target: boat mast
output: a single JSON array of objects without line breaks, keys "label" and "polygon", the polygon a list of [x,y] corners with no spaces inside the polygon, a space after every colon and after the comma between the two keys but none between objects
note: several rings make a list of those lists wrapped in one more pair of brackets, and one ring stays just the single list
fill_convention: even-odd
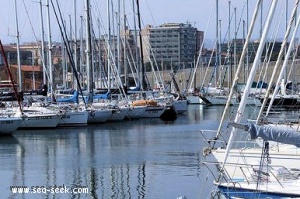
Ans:
[{"label": "boat mast", "polygon": [[99,36],[98,43],[98,58],[99,62],[98,60],[99,64],[98,66],[99,68],[99,76],[97,80],[98,84],[98,87],[103,88],[103,84],[102,79],[103,73],[102,58],[101,60],[102,55],[101,50],[101,31],[100,27],[101,27],[100,19],[99,18],[97,19],[98,31]]},{"label": "boat mast", "polygon": [[[243,20],[243,46],[245,43],[245,20]],[[246,71],[245,62],[243,64],[244,68],[243,83],[247,82],[246,81],[246,73],[247,75]]]},{"label": "boat mast", "polygon": [[48,56],[49,72],[49,86],[51,94],[52,95],[53,78],[52,60],[52,45],[51,32],[50,15],[50,11],[49,0],[47,0],[47,14],[48,30]]},{"label": "boat mast", "polygon": [[92,103],[93,99],[93,80],[91,58],[91,39],[90,20],[90,0],[86,0],[85,3],[86,1],[86,64],[87,78],[87,82],[88,98],[88,102],[91,103]]},{"label": "boat mast", "polygon": [[219,4],[219,0],[216,0],[216,47],[215,64],[215,69],[214,73],[215,71],[214,77],[215,75],[215,87],[217,87],[218,83],[218,78],[217,80],[218,72],[218,65],[221,63],[218,63],[219,59],[219,31],[218,25],[219,23],[219,15],[218,17],[219,11],[218,12],[219,6],[218,8]]},{"label": "boat mast", "polygon": [[43,83],[45,86],[46,82],[46,73],[45,56],[45,47],[44,45],[45,41],[44,36],[44,32],[43,15],[42,7],[42,3],[41,1],[43,0],[40,0],[40,15],[41,31],[41,57],[42,61],[43,73]]},{"label": "boat mast", "polygon": [[[279,87],[281,80],[284,76],[286,72],[286,69],[288,62],[293,46],[292,44],[294,43],[298,28],[299,28],[300,18],[298,15],[298,19],[291,39],[288,48],[287,52],[284,51],[286,51],[286,47],[288,44],[288,38],[290,34],[293,24],[294,20],[295,21],[299,0],[296,0],[295,3],[291,18],[282,44],[281,49],[278,56],[277,61],[273,70],[273,74],[270,80],[270,83],[272,83],[275,77],[275,73],[281,64],[281,60],[284,54],[285,54],[285,58],[278,78],[276,84],[272,97],[267,110],[266,115],[268,115],[272,106],[273,103],[276,95],[279,90]],[[271,88],[271,84],[270,84],[269,85],[268,90],[266,94],[262,105],[258,116],[257,123],[261,116],[265,105],[266,105],[267,101],[268,100]]]},{"label": "boat mast", "polygon": [[[77,60],[77,11],[76,0],[74,0],[73,4],[74,6],[74,52],[73,50],[74,54],[73,52],[74,56],[73,54],[74,58],[74,62],[76,71],[74,71],[74,72],[78,71]],[[74,84],[75,89],[77,88],[77,84]]]},{"label": "boat mast", "polygon": [[[247,4],[246,8],[247,6],[246,17],[246,32],[250,31],[249,30],[249,0],[247,0]],[[246,52],[246,67],[247,65],[246,69],[247,69],[245,73],[245,74],[248,78],[249,68],[249,51],[247,47]],[[244,77],[244,82],[246,82],[246,80]]]},{"label": "boat mast", "polygon": [[79,68],[81,82],[81,86],[84,81],[84,77],[83,79],[84,74],[83,67],[83,59],[84,55],[83,48],[83,16],[80,16],[80,53]]},{"label": "boat mast", "polygon": [[[222,20],[219,20],[219,33],[217,46],[218,58],[218,67],[220,68],[222,64],[221,59],[221,37],[222,33],[221,35],[222,25]],[[221,76],[222,75],[219,71],[216,71],[220,73],[218,73],[218,79],[217,77],[218,86],[216,87],[222,88],[223,86],[223,80]]]},{"label": "boat mast", "polygon": [[142,88],[143,90],[147,90],[147,86],[145,78],[145,68],[143,59],[144,57],[143,53],[143,49],[142,34],[141,24],[140,15],[139,0],[136,0],[137,6],[138,23],[139,29],[139,35],[140,47],[140,51],[141,55],[140,56],[142,72]]},{"label": "boat mast", "polygon": [[[260,41],[257,51],[249,77],[239,105],[236,116],[234,120],[235,123],[239,123],[241,120],[245,109],[246,103],[250,90],[253,81],[259,64],[260,63],[261,55],[263,51],[265,43],[270,27],[278,0],[273,0],[268,15],[267,20],[266,20]],[[230,150],[236,133],[236,129],[237,128],[233,127],[229,138],[225,153],[224,159],[222,165],[224,166],[225,163],[227,159]],[[239,64],[239,71],[240,69],[242,64],[243,58],[241,58]],[[259,3],[262,0],[258,0]],[[229,93],[232,95],[233,93],[234,92]],[[245,45],[244,48],[245,50]]]},{"label": "boat mast", "polygon": [[[286,23],[285,26],[285,30],[289,29],[288,28],[288,1],[286,0],[285,5],[285,19]],[[287,69],[284,74],[284,77],[283,77],[286,81],[287,79]],[[285,47],[285,58],[286,56],[287,50]],[[289,43],[292,44],[292,42]]]},{"label": "boat mast", "polygon": [[237,24],[236,11],[236,7],[234,7],[234,15],[235,19],[234,26],[234,54],[233,52],[234,56],[233,58],[234,60],[234,68],[232,72],[231,70],[231,78],[230,78],[232,81],[232,75],[234,71],[235,73],[237,66]]},{"label": "boat mast", "polygon": [[[58,23],[59,27],[66,49],[70,62],[71,65],[73,70],[73,75],[75,76],[77,83],[77,87],[79,90],[81,94],[83,100],[84,98],[85,99],[83,95],[82,89],[81,88],[77,71],[75,67],[74,60],[72,54],[71,48],[68,42],[69,40],[67,36],[65,26],[63,22],[61,25],[60,21],[62,21],[63,21],[61,13],[59,7],[58,3],[56,0],[60,16],[60,20],[59,19],[53,3],[51,0],[51,3],[53,7],[54,13]],[[83,101],[86,108],[86,101],[84,100]]]},{"label": "boat mast", "polygon": [[124,39],[123,48],[123,59],[124,75],[124,84],[127,89],[128,87],[128,67],[126,59],[127,58],[126,47],[127,37],[126,37],[127,32],[125,31],[127,31],[126,24],[126,19],[125,4],[125,0],[121,1],[123,2],[123,14],[124,20],[123,18],[124,22],[123,20],[124,23],[123,28],[124,32],[123,41]]},{"label": "boat mast", "polygon": [[135,61],[137,64],[137,70],[139,86],[141,86],[141,82],[140,71],[141,71],[140,66],[140,62],[138,60],[138,54],[137,39],[138,36],[137,35],[136,17],[135,0],[132,0],[132,9],[134,14],[133,17],[134,29],[134,33],[135,49]]},{"label": "boat mast", "polygon": [[22,77],[21,69],[20,52],[19,35],[18,22],[18,18],[16,0],[14,0],[15,12],[16,29],[17,46],[17,60],[18,72],[19,84],[19,88],[21,92],[23,90]]},{"label": "boat mast", "polygon": [[66,65],[67,67],[66,62],[66,47],[64,43],[63,35],[62,34],[61,39],[62,44],[61,47],[62,62],[63,76],[63,85],[64,89],[68,88],[67,85],[67,69]]},{"label": "boat mast", "polygon": [[[190,79],[186,88],[188,88],[188,91],[190,91],[192,90],[193,82],[194,84],[194,88],[196,87],[195,82],[196,82],[195,79],[197,78],[195,78],[197,71],[198,65],[199,67],[201,63],[200,58],[201,58],[204,46],[204,41],[203,43],[202,41],[200,48],[198,52],[198,56],[195,64],[192,76],[192,78],[187,78]],[[210,14],[209,19],[208,19],[206,27],[204,32],[206,33],[211,20],[212,12],[211,10]],[[200,86],[200,88],[202,88],[204,84],[204,82],[206,78],[206,73],[205,73],[201,83]],[[201,75],[203,72],[203,67],[201,67],[200,69]],[[206,35],[204,35],[203,41],[206,39]],[[191,76],[191,73],[190,74]]]},{"label": "boat mast", "polygon": [[120,64],[121,58],[121,53],[120,49],[121,45],[120,41],[121,27],[121,4],[120,0],[117,3],[118,8],[117,21],[117,68],[120,75],[121,73],[121,68]]},{"label": "boat mast", "polygon": [[216,138],[218,138],[221,132],[222,127],[231,102],[232,97],[234,93],[235,86],[238,82],[239,78],[239,75],[241,71],[245,56],[248,55],[248,48],[249,44],[257,17],[259,12],[260,1],[262,1],[263,0],[258,0],[254,11],[252,20],[248,31],[246,39],[244,43],[243,49],[239,62],[239,64],[235,73],[235,76],[233,80],[229,95],[221,118],[219,126],[217,132]]},{"label": "boat mast", "polygon": [[[68,44],[66,45],[70,46],[71,50],[71,53],[74,58],[74,50],[72,50],[72,45],[73,47],[72,42],[72,37],[73,39],[72,29],[73,31],[72,24],[71,15],[69,13],[69,32],[70,30],[69,35],[70,40],[68,40]],[[75,89],[74,79],[74,75],[71,76],[71,81],[72,83],[70,87],[70,88]],[[70,69],[72,73],[74,72],[73,68]],[[69,68],[68,66],[67,68]]]},{"label": "boat mast", "polygon": [[108,91],[110,94],[111,88],[111,56],[110,58],[111,54],[111,33],[110,16],[110,0],[108,0],[107,3],[107,16],[108,28],[107,49],[108,53],[107,51],[107,70],[108,76],[107,74],[108,78]]},{"label": "boat mast", "polygon": [[231,13],[231,1],[228,1],[228,5],[229,9],[228,16],[229,23],[228,32],[228,39],[227,48],[228,52],[227,55],[229,58],[229,63],[227,64],[228,70],[228,88],[230,88],[231,84],[231,79],[230,79],[232,71],[231,72],[232,67],[231,69],[232,60],[231,45],[231,15],[230,17]]}]

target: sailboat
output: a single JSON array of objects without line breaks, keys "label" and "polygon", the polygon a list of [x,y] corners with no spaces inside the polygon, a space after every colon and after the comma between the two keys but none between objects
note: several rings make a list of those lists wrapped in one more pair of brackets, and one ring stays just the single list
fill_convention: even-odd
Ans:
[{"label": "sailboat", "polygon": [[22,120],[22,115],[21,113],[22,111],[20,102],[19,97],[18,97],[16,88],[13,82],[12,76],[9,68],[7,58],[3,47],[2,42],[0,39],[0,44],[2,57],[7,70],[8,71],[11,82],[15,95],[18,100],[19,109],[17,113],[9,114],[9,113],[5,107],[3,108],[1,108],[0,123],[0,135],[7,135],[12,133],[17,130],[18,127],[19,129],[20,124],[23,119]]},{"label": "sailboat", "polygon": [[[10,105],[6,106],[6,111],[9,112],[15,113],[16,117],[22,116],[22,120],[20,120],[17,128],[39,128],[56,127],[60,119],[60,115],[58,111],[54,111],[54,112],[48,109],[44,106],[32,106],[30,107],[26,106],[26,107],[21,104],[21,100],[22,102],[24,97],[22,88],[22,84],[21,65],[19,57],[18,60],[18,69],[19,83],[20,93],[21,95],[17,94],[16,98],[18,102],[18,107],[13,105],[16,103],[14,102],[13,101]],[[17,16],[17,5],[15,0],[16,24],[17,22],[17,53],[20,54],[19,50],[20,51],[18,43],[19,43],[18,21]],[[16,89],[13,85],[14,91],[16,93],[17,93]],[[12,80],[11,76],[10,74],[10,79]],[[4,52],[3,55],[4,57]]]},{"label": "sailboat", "polygon": [[[294,129],[283,125],[265,124],[258,119],[255,124],[251,123],[243,123],[241,122],[246,103],[246,99],[249,93],[250,89],[258,64],[261,53],[262,46],[265,40],[276,8],[277,0],[272,2],[265,26],[263,32],[260,45],[257,52],[249,78],[234,120],[228,124],[233,127],[229,139],[226,143],[226,149],[222,150],[223,152],[219,153],[221,150],[217,149],[207,148],[204,150],[206,155],[211,153],[217,160],[216,164],[220,172],[214,183],[218,189],[218,194],[220,193],[227,198],[300,198],[300,184],[299,171],[300,155],[296,152],[300,144],[299,143],[300,134]],[[232,149],[235,138],[239,130],[246,131],[250,133],[250,139],[254,140],[262,140],[262,144],[260,148],[250,148],[251,143],[244,141],[245,145],[241,146],[237,149]],[[256,6],[251,25],[247,40],[250,36],[261,0],[258,0]],[[289,28],[283,42],[282,48],[277,59],[280,60],[286,42],[289,35]],[[300,0],[296,0],[292,16],[290,22],[291,25],[296,15],[296,10]],[[296,27],[299,25],[300,20],[298,20]]]},{"label": "sailboat", "polygon": [[[205,86],[203,81],[198,91],[200,94],[199,96],[205,104],[216,105],[226,105],[231,88],[232,76],[234,73],[236,66],[236,60],[239,56],[236,51],[237,47],[237,36],[239,27],[235,29],[234,38],[230,38],[231,22],[233,17],[230,10],[231,6],[231,1],[228,1],[229,5],[229,21],[228,28],[226,32],[228,36],[227,53],[222,58],[222,54],[225,54],[224,49],[221,53],[221,45],[225,44],[221,42],[221,32],[219,26],[221,27],[221,20],[219,20],[218,15],[219,9],[218,0],[216,0],[216,40],[214,44],[215,52],[212,52],[210,58],[208,65],[212,65],[214,56],[215,65],[210,78],[210,81]],[[230,105],[238,105],[240,102],[241,92],[242,94],[243,90],[239,88],[237,83],[234,87],[235,94],[231,96],[230,101]],[[247,105],[255,105],[259,106],[260,103],[259,100],[254,97],[256,92],[254,92],[254,87],[251,95],[248,96],[247,101]],[[209,67],[206,68],[205,77],[207,74]],[[228,85],[225,84],[227,78]],[[259,90],[256,87],[255,90]],[[244,40],[243,38],[239,40]],[[233,12],[236,14],[236,11]],[[243,70],[246,72],[246,69]],[[212,81],[214,78],[214,82]],[[246,74],[243,75],[246,76]]]},{"label": "sailboat", "polygon": [[[62,20],[58,20],[58,15],[59,11],[56,10],[52,2],[51,1],[55,13],[58,24],[59,25],[62,37],[72,67],[74,76],[74,80],[76,80],[77,86],[78,90],[72,89],[68,91],[63,91],[57,90],[55,94],[57,103],[51,106],[55,106],[62,112],[62,116],[59,122],[58,126],[73,126],[86,125],[89,123],[101,123],[106,122],[111,115],[112,111],[105,108],[99,108],[95,107],[92,103],[92,95],[90,95],[93,91],[91,87],[93,79],[88,79],[88,91],[85,96],[82,90],[76,67],[76,60],[74,60],[70,46],[68,43],[68,38],[65,32],[65,25]],[[89,74],[91,66],[91,52],[90,45],[91,47],[90,32],[90,10],[89,1],[86,1],[86,9],[87,21],[86,19],[87,37],[86,41],[87,43],[87,48],[86,52],[87,58],[87,70]],[[86,103],[90,100],[89,104]],[[86,75],[89,77],[91,75]]]},{"label": "sailboat", "polygon": [[[299,189],[300,185],[300,177],[299,179],[300,170],[299,166],[300,160],[300,155],[298,152],[300,145],[300,133],[294,129],[288,129],[283,126],[247,124],[232,124],[237,128],[242,128],[249,132],[251,139],[259,139],[262,143],[262,147],[256,148],[252,148],[231,149],[230,153],[226,161],[223,165],[222,170],[226,173],[223,177],[224,181],[218,180],[215,183],[222,194],[229,198],[239,197],[240,198],[284,198],[300,198],[300,193]],[[214,157],[220,160],[220,158],[224,157],[225,152],[221,154],[219,150],[214,151]]]},{"label": "sailboat", "polygon": [[[202,85],[201,88],[201,92],[199,96],[201,99],[205,104],[218,105],[225,105],[228,100],[228,96],[230,88],[224,86],[222,81],[221,78],[221,72],[220,68],[222,67],[226,67],[227,68],[226,66],[222,66],[221,60],[221,48],[220,50],[221,36],[219,26],[220,22],[219,21],[219,0],[216,0],[216,27],[215,56],[215,64],[211,80],[214,76],[215,80],[214,86],[213,86],[211,81],[207,86]],[[233,96],[231,100],[231,105],[234,105],[238,103],[235,96]],[[226,68],[225,73],[229,72]],[[230,24],[229,22],[229,26],[228,30],[230,30]],[[220,73],[219,77],[216,76]],[[227,54],[229,55],[229,50]],[[211,56],[211,57],[215,54],[212,54]]]},{"label": "sailboat", "polygon": [[[133,63],[135,63],[136,67],[131,67],[131,72],[135,82],[135,87],[130,87],[127,91],[128,103],[130,107],[130,110],[127,117],[130,119],[145,118],[152,118],[159,117],[164,112],[165,108],[164,106],[160,106],[154,98],[153,100],[153,94],[150,90],[149,85],[146,81],[147,80],[145,71],[145,67],[143,57],[144,53],[143,48],[138,48],[138,38],[141,47],[143,44],[141,24],[139,1],[133,2],[132,9],[134,13],[138,13],[136,17],[135,15],[133,19],[134,23],[134,29],[136,30],[134,36],[134,40],[136,47],[135,46],[136,53],[135,58],[132,59]],[[138,21],[138,28],[137,30],[136,23],[136,18]],[[128,81],[124,83],[128,86]]]}]

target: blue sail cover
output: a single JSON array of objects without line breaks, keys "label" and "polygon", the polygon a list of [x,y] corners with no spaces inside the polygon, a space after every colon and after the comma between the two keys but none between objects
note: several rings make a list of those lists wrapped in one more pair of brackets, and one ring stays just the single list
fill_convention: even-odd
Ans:
[{"label": "blue sail cover", "polygon": [[266,125],[264,125],[248,124],[248,131],[251,137],[251,139],[255,139],[259,137],[260,137],[265,140],[270,141],[275,141],[280,143],[289,144],[296,145],[294,146],[300,147],[300,132],[294,130],[288,129],[283,129],[278,127]]},{"label": "blue sail cover", "polygon": [[74,91],[73,96],[72,96],[68,98],[57,98],[57,102],[65,102],[74,103],[78,103],[78,94],[79,96],[78,91]]},{"label": "blue sail cover", "polygon": [[93,95],[93,99],[109,99],[110,97],[110,93],[108,92],[104,94],[97,94]]}]

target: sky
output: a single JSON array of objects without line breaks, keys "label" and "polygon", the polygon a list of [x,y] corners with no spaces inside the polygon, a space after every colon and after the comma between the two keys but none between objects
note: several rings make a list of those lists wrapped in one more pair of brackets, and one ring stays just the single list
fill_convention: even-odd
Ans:
[{"label": "sky", "polygon": [[[142,28],[149,24],[154,26],[158,26],[164,23],[188,23],[200,30],[205,32],[205,40],[212,43],[216,37],[216,0],[139,0]],[[247,9],[249,24],[251,19],[256,2],[255,0],[248,0],[248,10],[246,6],[246,0],[219,0],[219,23],[221,39],[223,41],[230,37],[234,38],[234,32],[237,32],[237,37],[242,38],[246,28],[243,28],[243,20],[247,25]],[[31,42],[35,42],[41,39],[41,26],[40,7],[39,0],[16,0],[20,43]],[[17,39],[16,22],[16,17],[14,4],[14,0],[1,0],[0,13],[0,38],[4,44],[12,43],[16,43]],[[73,0],[53,0],[53,3],[59,2],[60,10],[67,25],[67,29],[70,29],[70,21],[72,21],[72,28],[74,36],[74,26],[75,21],[74,16],[76,16],[77,37],[79,37],[80,21],[80,16],[85,17],[85,0],[76,0],[76,15],[74,11]],[[99,19],[101,33],[107,32],[107,0],[90,0],[93,21],[95,22]],[[285,26],[285,1],[280,0],[277,7],[273,29],[280,29],[281,31],[277,37],[283,38]],[[61,38],[57,22],[54,16],[52,7],[50,4],[50,22],[52,41],[60,42]],[[125,2],[125,12],[129,28],[134,29],[133,17],[137,15],[133,13],[133,3],[137,0],[120,0]],[[42,0],[44,30],[46,39],[48,36],[47,13],[46,0]],[[261,27],[260,23],[256,24],[253,39],[259,38]],[[117,4],[117,0],[113,0],[111,5],[114,7],[114,16],[118,15]],[[263,10],[268,10],[272,0],[264,0]],[[289,0],[288,10],[290,14],[293,1]],[[95,34],[99,34],[99,29],[95,24],[94,28]],[[266,12],[264,11],[261,17],[266,18]],[[116,18],[112,24],[117,24]],[[273,33],[277,31],[271,31],[270,38]],[[232,21],[229,24],[229,15]],[[230,36],[228,36],[227,32],[230,32]],[[122,18],[123,20],[123,15],[121,10]],[[124,8],[122,3],[121,8]]]}]

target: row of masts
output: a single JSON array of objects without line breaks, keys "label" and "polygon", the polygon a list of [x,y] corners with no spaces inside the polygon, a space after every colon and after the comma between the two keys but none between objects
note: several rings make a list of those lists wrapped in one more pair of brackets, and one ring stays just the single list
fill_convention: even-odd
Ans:
[{"label": "row of masts", "polygon": [[[244,10],[246,17],[243,21],[241,16],[237,22],[237,11],[236,7],[233,7],[233,12],[231,1],[228,1],[228,22],[224,37],[222,39],[222,21],[220,18],[219,4],[219,0],[215,0],[215,35],[214,44],[215,54],[214,52],[215,59],[215,63],[210,63],[216,66],[210,78],[209,83],[216,86],[220,87],[224,87],[225,79],[227,77],[227,85],[229,89],[232,84],[233,75],[236,71],[238,62],[237,55],[237,37],[239,29],[242,27],[242,39],[244,44],[246,38],[246,34],[249,30],[249,0],[245,0],[243,8],[241,12],[243,16]],[[260,1],[260,9],[259,13],[260,17],[259,34],[259,38],[263,37],[262,36],[262,32],[264,24],[264,1]],[[249,65],[249,57],[248,53],[249,49],[247,50],[244,62],[244,73],[245,73],[243,81],[245,83],[250,70]],[[285,29],[287,29],[289,7],[288,6],[289,4],[287,0],[285,2],[285,9],[281,12],[285,14]],[[227,39],[227,53],[226,57],[222,62],[221,49],[221,44],[225,43]],[[195,80],[196,69],[194,72],[193,81],[190,82],[189,86],[189,90],[191,90]],[[200,60],[201,53],[199,53],[199,57],[197,59],[197,63],[195,64],[195,68],[199,67],[201,58]],[[223,74],[219,71],[223,69],[227,72]],[[204,81],[203,81],[199,88],[204,87]],[[205,74],[204,79],[208,79]],[[210,60],[212,60],[212,56]]]},{"label": "row of masts", "polygon": [[[71,16],[70,19],[70,42],[72,46],[72,54],[74,61],[75,68],[80,75],[81,79],[81,82],[86,81],[88,90],[94,90],[91,88],[94,84],[94,80],[102,79],[98,82],[101,88],[102,84],[103,75],[106,71],[106,85],[109,90],[112,85],[112,80],[111,75],[115,73],[121,74],[121,53],[120,46],[123,45],[124,51],[124,63],[123,61],[125,81],[128,77],[128,71],[126,59],[126,33],[124,36],[123,41],[120,37],[121,23],[121,2],[118,2],[118,11],[116,15],[117,29],[117,53],[112,52],[111,33],[112,29],[110,25],[116,21],[111,19],[113,8],[112,2],[108,0],[107,5],[107,47],[107,71],[102,70],[103,67],[99,66],[99,73],[95,74],[100,76],[100,78],[95,78],[93,66],[96,59],[101,66],[101,52],[99,49],[99,54],[95,56],[95,51],[92,47],[92,37],[93,31],[91,31],[92,21],[88,15],[90,14],[89,6],[90,2],[86,1],[86,46],[83,50],[83,18],[81,15],[80,44],[80,51],[79,62],[77,57],[78,55],[77,28],[76,1],[74,0],[74,25],[72,28]],[[50,0],[48,0],[46,5],[47,9],[48,41],[47,65],[45,57],[46,51],[44,45],[44,38],[42,4],[42,0],[40,0],[41,26],[41,54],[40,52],[43,68],[43,84],[47,83],[49,88],[53,88],[53,74],[52,51],[51,53],[52,46],[50,16]],[[238,29],[236,17],[236,7],[232,15],[231,7],[231,1],[228,1],[229,15],[228,13],[229,23],[227,32],[228,40],[228,62],[231,66],[233,58],[233,70],[226,69],[227,71],[228,84],[230,87],[231,84],[233,73],[236,70],[237,64],[236,56],[231,56],[232,53],[236,54],[237,29]],[[221,59],[221,20],[219,20],[219,0],[216,0],[216,51],[215,56],[217,61],[213,76],[215,79],[215,85],[220,85],[224,83],[225,75],[222,78],[218,73],[219,69],[217,68],[222,66]],[[143,88],[147,87],[145,76],[145,69],[143,61],[143,49],[141,46],[140,51],[140,57],[139,53],[135,53],[136,57],[138,77],[138,83]],[[135,31],[135,42],[138,43],[138,38],[142,44],[141,27],[139,5],[139,1],[133,2],[133,8],[135,13],[135,5],[137,5],[137,16],[139,20],[138,27],[139,31]],[[67,72],[66,56],[63,48],[62,64],[64,68],[63,73],[63,83],[64,87],[68,87],[66,70]],[[230,51],[233,42],[231,42],[231,23],[234,17],[234,43],[233,52]],[[245,0],[247,9],[247,26],[243,20],[243,33],[248,30],[248,0]],[[124,12],[124,31],[126,31],[126,25],[125,4],[123,0]],[[248,62],[248,56],[246,56],[246,66],[245,73],[248,73],[249,69]],[[18,66],[19,70],[19,81],[22,82],[21,78],[21,66]],[[84,64],[83,51],[85,50],[86,56]],[[98,24],[100,34],[100,20],[96,19]],[[112,69],[111,65],[113,65],[117,68],[116,71]],[[135,20],[133,20],[135,30],[137,29]],[[17,36],[19,39],[18,27],[17,25]],[[16,11],[16,23],[17,21],[17,8]],[[20,90],[22,90],[22,84],[20,84]],[[123,85],[128,86],[126,81]],[[74,84],[69,86],[76,87],[76,85]],[[75,32],[71,30],[74,27]],[[137,47],[135,51],[139,51]],[[75,82],[73,78],[73,83]]]},{"label": "row of masts", "polygon": [[[117,23],[117,54],[112,54],[111,25],[115,21],[111,19],[113,8],[113,6],[110,0],[107,1],[107,33],[106,37],[107,65],[107,71],[100,66],[98,76],[95,80],[94,67],[96,60],[101,66],[101,51],[99,46],[101,37],[100,32],[100,20],[97,19],[99,30],[98,55],[94,55],[96,50],[92,47],[96,42],[92,36],[95,36],[91,26],[93,26],[91,17],[90,4],[90,0],[85,0],[85,18],[86,16],[85,32],[86,36],[85,41],[85,49],[84,49],[83,26],[83,16],[80,16],[80,55],[78,60],[77,16],[77,11],[76,0],[74,0],[74,27],[72,27],[72,21],[70,15],[70,37],[65,42],[64,40],[66,36],[66,21],[56,22],[61,24],[62,44],[62,49],[63,87],[66,88],[71,87],[76,89],[78,85],[73,83],[77,81],[75,79],[75,75],[72,75],[72,85],[68,85],[67,78],[68,72],[67,60],[73,59],[74,61],[71,72],[80,74],[81,85],[85,82],[89,95],[92,95],[92,93],[95,88],[95,81],[97,81],[99,87],[106,86],[110,92],[112,85],[113,75],[121,73],[121,45],[123,45],[124,51],[124,68],[125,82],[119,84],[127,86],[128,72],[127,64],[125,60],[127,56],[126,49],[126,33],[124,33],[124,39],[120,39],[121,31],[121,2],[118,2]],[[51,93],[53,89],[53,61],[52,50],[53,46],[51,32],[51,23],[50,10],[53,10],[61,15],[59,5],[56,0],[56,7],[52,0],[46,0],[47,18],[47,42],[45,42],[45,36],[43,14],[43,5],[42,0],[39,1],[40,6],[41,28],[41,40],[39,48],[40,53],[41,64],[43,68],[43,85],[47,84]],[[140,48],[141,53],[136,47],[135,59],[137,63],[138,81],[135,81],[145,89],[147,85],[144,75],[145,71],[142,60],[143,54],[142,48]],[[19,89],[23,91],[22,82],[20,54],[17,5],[15,0],[15,12],[17,32],[18,73]],[[138,32],[140,33],[140,46],[142,42],[141,31],[141,22],[139,19],[139,30],[140,31],[135,31],[135,41],[137,44]],[[137,6],[137,16],[140,17],[139,8],[139,0],[133,1],[132,4]],[[126,31],[125,1],[123,0],[124,18],[124,31]],[[70,47],[71,54],[66,53]],[[136,23],[134,17],[134,25],[136,30]],[[116,67],[116,69],[112,69],[111,65]],[[136,8],[133,5],[134,13]],[[85,59],[82,57],[85,52]],[[103,81],[107,81],[104,86]],[[33,88],[35,91],[35,82]],[[45,47],[45,43],[47,43],[47,47]],[[103,74],[106,74],[105,79]],[[140,53],[141,58],[138,57]],[[139,83],[141,80],[142,84]]]},{"label": "row of masts", "polygon": [[[265,112],[265,107],[270,96],[271,101],[270,101],[266,115],[267,116],[272,106],[272,104],[279,89],[280,82],[282,81],[287,64],[288,61],[291,54],[291,50],[294,48],[292,44],[288,46],[288,40],[291,35],[290,42],[293,43],[300,24],[300,15],[297,16],[297,11],[300,0],[295,0],[295,5],[290,17],[281,48],[271,77],[270,82],[274,82],[276,79],[275,75],[278,70],[281,73],[278,75],[276,85],[273,92],[273,94],[271,97],[272,84],[269,84],[266,94],[264,96],[263,102],[256,120],[256,124],[259,124],[263,116],[263,112]],[[266,21],[263,28],[262,35],[260,39],[260,43],[251,69],[250,74],[247,80],[246,86],[243,92],[241,100],[237,110],[237,112],[233,122],[236,123],[241,123],[242,118],[245,110],[246,105],[246,101],[249,95],[251,86],[254,80],[255,75],[259,65],[261,61],[261,58],[263,51],[272,22],[277,4],[278,4],[278,0],[274,0],[271,4]],[[242,61],[240,60],[237,71],[235,75],[234,81],[228,97],[229,99],[226,104],[218,130],[217,136],[219,135],[226,115],[229,107],[229,102],[233,95],[234,91],[234,87],[237,83],[239,74],[241,70]],[[242,58],[241,59],[245,56],[249,41],[253,32],[253,27],[257,17],[259,8],[262,4],[262,0],[258,0],[256,6],[251,23],[245,44],[243,50]],[[233,127],[231,131],[226,150],[222,166],[223,167],[227,159],[229,151],[232,145],[234,137],[235,137],[237,132],[237,128]],[[285,54],[284,62],[282,64],[281,62],[284,55]],[[286,49],[287,45],[288,47],[287,52]],[[296,23],[294,27],[293,23]],[[291,36],[292,31],[293,33]]]}]

